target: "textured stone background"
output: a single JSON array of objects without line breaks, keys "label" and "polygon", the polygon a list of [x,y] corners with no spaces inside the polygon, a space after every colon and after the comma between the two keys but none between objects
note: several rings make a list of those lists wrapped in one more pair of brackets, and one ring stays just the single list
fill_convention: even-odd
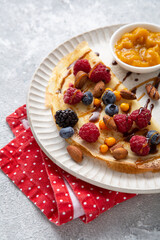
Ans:
[{"label": "textured stone background", "polygon": [[[77,34],[96,28],[111,24],[141,21],[153,22],[159,24],[160,22],[159,14],[160,4],[160,0],[111,0],[58,0],[0,0],[0,72],[1,76],[0,85],[0,117],[1,121],[0,128],[0,148],[9,142],[13,137],[5,121],[5,117],[9,114],[16,108],[25,103],[30,80],[33,73],[45,56],[59,44]],[[117,206],[102,215],[97,219],[87,225],[83,224],[79,219],[77,219],[61,227],[57,227],[50,223],[44,216],[8,179],[1,171],[0,174],[0,240],[9,240],[13,239],[18,240],[32,240],[55,239],[59,240],[78,239],[80,240],[85,239],[131,239],[129,240],[138,239],[160,239],[160,194],[152,195],[141,195]]]}]

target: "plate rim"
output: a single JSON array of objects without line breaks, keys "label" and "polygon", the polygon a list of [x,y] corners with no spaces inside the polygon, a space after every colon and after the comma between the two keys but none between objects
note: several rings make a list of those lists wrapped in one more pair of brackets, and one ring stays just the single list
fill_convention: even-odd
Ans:
[{"label": "plate rim", "polygon": [[94,180],[94,179],[87,178],[87,177],[75,172],[76,171],[71,170],[63,165],[50,154],[45,148],[39,139],[34,128],[32,124],[32,121],[30,117],[29,104],[30,88],[31,90],[32,82],[37,72],[40,68],[41,66],[44,62],[49,56],[52,53],[61,46],[63,45],[72,39],[79,37],[87,33],[90,33],[99,30],[112,27],[120,27],[124,25],[125,24],[116,24],[112,25],[108,25],[90,30],[74,36],[73,37],[68,39],[57,46],[51,51],[50,51],[46,57],[42,59],[42,60],[34,72],[31,78],[29,85],[27,96],[26,108],[27,112],[27,116],[30,128],[35,139],[38,144],[42,150],[47,156],[49,158],[57,165],[64,170],[70,174],[74,176],[79,178],[79,179],[91,184],[105,189],[122,192],[126,193],[143,194],[149,194],[160,193],[160,185],[159,188],[151,188],[140,190],[142,189],[136,188],[124,187],[118,187],[111,185],[104,184]]}]

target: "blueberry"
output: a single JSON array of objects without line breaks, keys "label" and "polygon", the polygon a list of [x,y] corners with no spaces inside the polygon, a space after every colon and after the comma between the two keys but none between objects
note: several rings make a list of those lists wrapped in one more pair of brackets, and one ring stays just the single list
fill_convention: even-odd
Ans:
[{"label": "blueberry", "polygon": [[72,136],[74,133],[74,129],[71,127],[65,127],[67,128],[62,128],[59,133],[59,134],[61,137],[66,139],[72,137]]},{"label": "blueberry", "polygon": [[118,107],[116,106],[118,105],[112,104],[108,104],[105,108],[105,113],[109,115],[110,116],[112,116],[118,113],[119,111]]},{"label": "blueberry", "polygon": [[88,92],[85,92],[82,98],[82,101],[84,105],[90,105],[92,103],[93,99],[93,95],[90,91],[86,91]]},{"label": "blueberry", "polygon": [[105,92],[102,98],[102,100],[105,105],[113,103],[115,103],[116,99],[116,97],[114,93],[111,91],[109,90]]},{"label": "blueberry", "polygon": [[151,144],[155,144],[156,145],[160,143],[160,135],[157,131],[153,130],[150,130],[147,134],[146,136],[149,140]]}]

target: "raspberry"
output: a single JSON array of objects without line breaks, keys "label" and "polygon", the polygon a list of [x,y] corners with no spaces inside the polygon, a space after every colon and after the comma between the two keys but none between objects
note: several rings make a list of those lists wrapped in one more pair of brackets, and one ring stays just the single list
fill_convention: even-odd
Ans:
[{"label": "raspberry", "polygon": [[110,70],[103,64],[101,63],[99,63],[95,65],[92,69],[89,74],[89,77],[91,81],[96,83],[100,81],[104,81],[106,83],[110,82],[111,78]]},{"label": "raspberry", "polygon": [[99,130],[95,124],[93,123],[88,123],[84,124],[80,129],[79,132],[79,136],[84,140],[90,143],[95,142],[96,142],[98,138],[100,135]]},{"label": "raspberry", "polygon": [[131,115],[132,120],[135,121],[136,125],[141,129],[145,127],[147,127],[147,126],[149,123],[151,119],[151,114],[150,110],[149,110],[146,108],[141,108],[139,109],[138,109],[132,112]]},{"label": "raspberry", "polygon": [[65,110],[60,110],[56,111],[55,117],[56,123],[57,125],[58,123],[59,127],[61,127],[65,128],[71,126],[69,127],[74,127],[77,122],[78,122],[78,118],[76,113],[72,110],[71,109],[67,109]]},{"label": "raspberry", "polygon": [[127,132],[131,129],[133,122],[133,120],[132,120],[130,115],[122,114],[118,114],[114,116],[114,120],[117,126],[118,130],[118,131],[123,133]]},{"label": "raspberry", "polygon": [[80,59],[79,61],[78,59],[74,65],[73,72],[75,76],[79,71],[83,71],[84,72],[89,73],[91,68],[90,64],[87,59]]},{"label": "raspberry", "polygon": [[64,103],[68,104],[73,105],[80,102],[83,96],[83,93],[79,90],[75,88],[71,87],[69,87],[66,91],[63,98],[64,102]]},{"label": "raspberry", "polygon": [[131,150],[135,153],[140,156],[144,156],[149,154],[150,148],[150,147],[147,141],[147,138],[143,136],[136,135],[134,136],[130,139],[130,144]]}]

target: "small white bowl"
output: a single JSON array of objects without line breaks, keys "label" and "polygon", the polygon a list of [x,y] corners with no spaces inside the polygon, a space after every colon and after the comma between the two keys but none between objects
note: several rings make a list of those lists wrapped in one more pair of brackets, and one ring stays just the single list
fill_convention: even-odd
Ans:
[{"label": "small white bowl", "polygon": [[112,36],[110,40],[110,48],[113,56],[119,65],[123,68],[129,71],[139,73],[148,73],[153,72],[160,69],[160,64],[154,66],[148,67],[137,67],[130,65],[129,65],[125,63],[119,59],[114,51],[114,47],[117,42],[121,37],[124,33],[129,32],[133,30],[138,27],[142,27],[153,32],[160,32],[160,26],[156,25],[157,24],[141,23],[140,22],[136,23],[128,24],[120,28],[116,31],[115,32]]}]

